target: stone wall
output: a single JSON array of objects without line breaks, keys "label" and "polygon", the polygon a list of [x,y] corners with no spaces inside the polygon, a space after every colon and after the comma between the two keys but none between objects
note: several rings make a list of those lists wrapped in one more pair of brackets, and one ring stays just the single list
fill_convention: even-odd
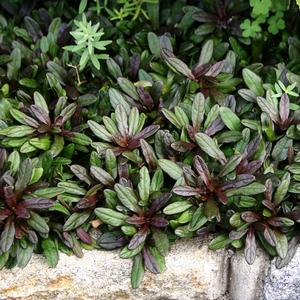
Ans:
[{"label": "stone wall", "polygon": [[130,300],[134,299],[157,300],[188,300],[192,299],[207,300],[224,300],[228,299],[237,300],[295,300],[300,299],[300,248],[291,263],[283,269],[277,270],[272,262],[260,251],[253,266],[249,266],[244,260],[243,253],[232,253],[226,250],[210,251],[207,247],[208,241],[196,238],[192,240],[180,240],[173,247],[166,260],[167,270],[164,274],[155,275],[147,272],[140,288],[136,290],[130,289],[130,272],[131,264],[130,260],[119,259],[117,251],[110,252],[100,251],[86,251],[84,258],[69,257],[61,253],[58,266],[54,269],[48,268],[42,256],[34,255],[26,269],[0,270],[0,299],[41,300],[46,299],[61,300],[65,299],[72,300],[91,299],[104,300]]}]

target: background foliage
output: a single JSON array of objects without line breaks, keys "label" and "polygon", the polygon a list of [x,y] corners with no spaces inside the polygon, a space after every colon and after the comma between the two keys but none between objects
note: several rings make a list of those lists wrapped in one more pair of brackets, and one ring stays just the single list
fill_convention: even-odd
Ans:
[{"label": "background foliage", "polygon": [[246,262],[254,263],[257,247],[261,247],[272,257],[277,257],[276,265],[281,268],[292,259],[300,239],[299,223],[300,219],[300,108],[299,103],[300,73],[299,9],[295,1],[245,0],[161,1],[155,0],[75,1],[31,1],[11,0],[1,2],[0,25],[0,268],[25,267],[33,252],[43,254],[52,268],[56,266],[60,252],[82,256],[82,249],[120,249],[120,257],[133,260],[131,281],[134,288],[140,285],[145,269],[157,274],[165,270],[165,257],[175,239],[215,234],[209,246],[212,250],[221,248],[244,249]]}]

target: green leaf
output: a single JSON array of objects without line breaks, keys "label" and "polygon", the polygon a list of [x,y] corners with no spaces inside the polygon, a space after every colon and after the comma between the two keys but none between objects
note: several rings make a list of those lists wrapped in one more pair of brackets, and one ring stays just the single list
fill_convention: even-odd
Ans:
[{"label": "green leaf", "polygon": [[240,131],[241,129],[241,124],[240,120],[237,115],[233,112],[227,107],[220,107],[220,115],[222,120],[227,127],[231,130]]},{"label": "green leaf", "polygon": [[132,188],[123,186],[122,185],[117,183],[114,187],[117,194],[118,198],[125,207],[134,212],[135,212],[139,213],[141,210],[141,208],[139,207],[137,198]]},{"label": "green leaf", "polygon": [[203,94],[201,93],[197,93],[195,96],[192,106],[192,123],[195,130],[199,131],[202,124],[204,118],[205,106],[205,99]]},{"label": "green leaf", "polygon": [[220,149],[216,143],[212,138],[207,135],[203,133],[197,133],[195,136],[196,141],[200,148],[210,156],[218,160],[223,164],[226,163],[226,158],[224,154]]},{"label": "green leaf", "polygon": [[63,228],[64,231],[70,231],[80,226],[86,222],[90,215],[91,214],[87,211],[88,212],[76,212],[71,215],[67,220],[64,225]]},{"label": "green leaf", "polygon": [[209,63],[212,57],[214,48],[214,44],[213,40],[207,40],[202,47],[199,59],[199,64],[205,64]]},{"label": "green leaf", "polygon": [[288,173],[286,173],[283,180],[282,180],[280,184],[277,188],[275,193],[274,196],[273,203],[274,201],[275,206],[278,206],[282,201],[286,195],[288,191],[290,184],[290,174]]},{"label": "green leaf", "polygon": [[230,240],[226,234],[222,234],[220,235],[219,235],[210,242],[208,248],[212,250],[215,250],[223,248],[227,246],[230,242]]},{"label": "green leaf", "polygon": [[227,175],[235,170],[235,168],[239,165],[243,158],[243,156],[239,154],[235,154],[237,155],[233,155],[222,168],[219,174],[220,177]]},{"label": "green leaf", "polygon": [[166,49],[162,49],[161,54],[163,59],[172,70],[176,73],[182,74],[183,75],[188,78],[193,80],[195,79],[194,76],[188,66],[182,61],[174,56],[174,55],[170,50]]},{"label": "green leaf", "polygon": [[84,196],[86,194],[86,190],[78,185],[78,184],[70,182],[62,182],[64,181],[57,183],[57,186],[61,188],[66,192],[71,194],[74,195]]},{"label": "green leaf", "polygon": [[188,225],[188,230],[191,231],[195,231],[197,230],[204,225],[207,221],[208,220],[204,214],[204,212],[203,207],[198,207],[196,211],[194,213],[192,219]]},{"label": "green leaf", "polygon": [[27,222],[30,227],[43,234],[47,234],[49,231],[49,227],[47,223],[44,218],[43,218],[39,215],[38,214],[31,211],[30,213],[30,217],[27,221]]},{"label": "green leaf", "polygon": [[189,201],[187,200],[183,200],[181,201],[174,202],[166,206],[163,211],[165,213],[163,214],[170,215],[177,214],[185,211],[194,205]]},{"label": "green leaf", "polygon": [[175,180],[177,180],[181,178],[183,174],[183,170],[174,162],[170,160],[164,159],[159,159],[158,162],[158,164],[162,170],[172,178]]},{"label": "green leaf", "polygon": [[83,13],[86,8],[88,1],[86,0],[81,0],[79,6],[79,8],[78,13],[81,14]]},{"label": "green leaf", "polygon": [[30,185],[39,181],[41,178],[43,174],[43,168],[33,168],[32,175],[29,183]]},{"label": "green leaf", "polygon": [[65,192],[64,188],[56,187],[52,187],[48,188],[42,188],[35,191],[34,192],[32,195],[36,196],[34,197],[47,198],[53,198]]},{"label": "green leaf", "polygon": [[150,193],[152,193],[156,191],[160,191],[164,184],[164,178],[162,170],[158,169],[158,171],[157,169],[152,177],[150,189]]},{"label": "green leaf", "polygon": [[155,33],[151,32],[148,32],[147,38],[150,51],[151,51],[151,53],[158,57],[160,56],[160,41],[158,37]]},{"label": "green leaf", "polygon": [[3,135],[9,137],[22,137],[27,136],[35,132],[36,130],[36,129],[26,125],[14,125],[16,126],[11,126],[6,128],[0,129],[0,136]]},{"label": "green leaf", "polygon": [[133,257],[133,263],[131,273],[131,285],[133,289],[135,289],[139,287],[141,283],[144,276],[144,267],[143,258],[141,254],[137,254],[137,255]]},{"label": "green leaf", "polygon": [[87,123],[92,132],[98,137],[102,140],[105,141],[109,142],[112,141],[112,136],[106,129],[103,125],[100,125],[95,122],[96,121],[90,120]]},{"label": "green leaf", "polygon": [[39,92],[35,91],[34,94],[34,104],[38,106],[43,109],[46,113],[50,113],[49,112],[48,106],[44,98]]},{"label": "green leaf", "polygon": [[273,148],[272,154],[272,158],[276,161],[283,161],[287,159],[288,155],[288,150],[293,144],[293,140],[288,138],[285,136],[278,141],[277,142]]},{"label": "green leaf", "polygon": [[153,233],[152,238],[153,236],[155,246],[157,249],[161,254],[161,255],[166,256],[169,250],[170,245],[169,244],[169,240],[167,234],[160,230],[155,230]]},{"label": "green leaf", "polygon": [[274,231],[276,238],[276,250],[279,256],[279,257],[283,259],[287,255],[288,249],[288,241],[286,235],[277,231]]},{"label": "green leaf", "polygon": [[263,193],[266,190],[265,185],[262,184],[257,182],[254,182],[246,186],[244,186],[237,188],[230,189],[226,191],[226,195],[229,197],[233,196],[238,195],[242,196],[243,195],[247,196],[259,194]]},{"label": "green leaf", "polygon": [[119,253],[120,258],[124,258],[125,259],[133,257],[140,253],[144,247],[144,243],[141,244],[137,247],[136,248],[131,250],[126,246],[121,250],[120,255]]},{"label": "green leaf", "polygon": [[56,267],[58,262],[59,256],[58,250],[54,240],[50,239],[52,238],[49,238],[42,240],[41,247],[42,245],[43,253],[45,256],[49,267],[53,268]]},{"label": "green leaf", "polygon": [[138,186],[139,195],[142,203],[142,205],[146,205],[149,199],[150,191],[150,177],[148,169],[145,166],[141,168],[139,173],[140,175],[140,180]]},{"label": "green leaf", "polygon": [[139,101],[139,96],[136,90],[136,88],[132,82],[131,82],[127,79],[123,77],[119,77],[117,80],[118,83],[122,90],[122,91],[135,100]]},{"label": "green leaf", "polygon": [[92,176],[98,180],[98,181],[104,185],[108,186],[112,186],[114,183],[114,178],[107,172],[101,168],[96,166],[91,166],[90,169]]},{"label": "green leaf", "polygon": [[256,94],[256,96],[263,96],[264,94],[264,89],[262,84],[262,80],[260,76],[259,76],[255,73],[249,69],[245,68],[244,68],[242,72],[242,75],[245,83],[250,90]]},{"label": "green leaf", "polygon": [[17,247],[17,265],[19,268],[23,268],[26,267],[26,266],[30,260],[31,259],[34,248],[34,245],[30,244],[27,244],[26,248],[24,248],[20,246]]},{"label": "green leaf", "polygon": [[117,78],[122,77],[122,72],[119,66],[112,58],[108,58],[106,61],[107,67],[110,74],[116,79],[119,79]]},{"label": "green leaf", "polygon": [[2,251],[5,252],[9,251],[12,245],[13,245],[15,234],[15,224],[9,217],[6,222],[4,226],[3,230],[1,234],[0,242],[0,246]]},{"label": "green leaf", "polygon": [[29,158],[27,158],[22,162],[18,171],[18,175],[17,180],[15,184],[15,190],[16,192],[20,192],[24,190],[26,188],[30,181],[32,174],[33,169],[32,162]]},{"label": "green leaf", "polygon": [[119,212],[117,212],[109,208],[99,207],[101,208],[96,208],[95,211],[96,216],[105,223],[117,227],[126,224],[125,220],[129,217]]}]

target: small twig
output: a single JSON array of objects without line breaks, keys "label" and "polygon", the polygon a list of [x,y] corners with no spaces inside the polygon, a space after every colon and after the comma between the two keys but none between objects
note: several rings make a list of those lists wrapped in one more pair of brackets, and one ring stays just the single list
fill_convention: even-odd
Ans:
[{"label": "small twig", "polygon": [[71,64],[68,64],[66,65],[75,69],[78,83],[78,87],[79,86],[87,82],[85,79],[85,81],[81,81],[80,78],[78,70],[78,66],[75,66]]}]

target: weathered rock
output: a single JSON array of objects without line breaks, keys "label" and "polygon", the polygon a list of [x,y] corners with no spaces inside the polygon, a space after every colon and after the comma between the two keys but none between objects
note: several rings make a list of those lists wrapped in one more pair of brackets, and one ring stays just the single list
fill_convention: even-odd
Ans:
[{"label": "weathered rock", "polygon": [[229,261],[228,254],[226,250],[208,251],[207,242],[199,239],[181,240],[175,244],[166,259],[167,270],[164,274],[155,275],[147,272],[140,288],[136,290],[130,289],[130,275],[131,261],[118,258],[118,252],[93,251],[85,252],[84,258],[80,259],[61,254],[59,264],[55,269],[51,269],[46,266],[44,259],[40,256],[34,255],[26,269],[0,270],[0,299],[40,300],[45,299],[58,300],[62,299],[75,300],[92,299],[103,300],[112,299],[125,300],[138,299],[151,299],[194,300],[227,299],[226,293]]},{"label": "weathered rock", "polygon": [[264,300],[300,300],[300,248],[299,246],[291,262],[286,266],[281,269],[277,269],[275,265],[275,260],[272,261],[270,270],[266,278],[266,281],[264,289]]},{"label": "weathered rock", "polygon": [[264,280],[270,265],[270,261],[266,254],[262,250],[258,249],[256,257],[254,264],[250,265],[246,262],[244,256],[243,251],[239,251],[232,256],[230,266],[230,272],[229,293],[232,299],[233,300],[256,300],[260,298],[262,294]]}]

